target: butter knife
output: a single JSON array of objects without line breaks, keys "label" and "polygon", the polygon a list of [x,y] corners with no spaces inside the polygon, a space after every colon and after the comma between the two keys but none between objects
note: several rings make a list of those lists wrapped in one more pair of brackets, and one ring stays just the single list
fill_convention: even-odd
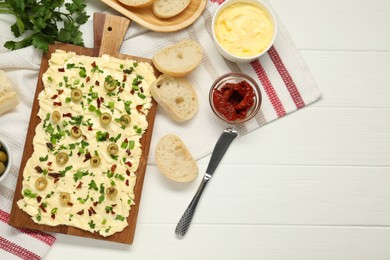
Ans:
[{"label": "butter knife", "polygon": [[238,135],[236,131],[232,128],[226,128],[218,140],[215,146],[210,159],[206,172],[200,185],[196,193],[193,198],[177,225],[175,231],[176,236],[180,238],[185,235],[189,227],[193,217],[195,210],[203,191],[216,169],[224,155],[231,143]]}]

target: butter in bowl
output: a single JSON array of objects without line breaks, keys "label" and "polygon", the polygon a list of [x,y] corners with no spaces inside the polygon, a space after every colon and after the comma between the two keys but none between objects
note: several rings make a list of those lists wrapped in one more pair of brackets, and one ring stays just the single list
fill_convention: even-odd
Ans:
[{"label": "butter in bowl", "polygon": [[265,53],[272,45],[276,37],[277,31],[277,24],[275,16],[271,9],[261,0],[227,0],[221,5],[217,9],[213,17],[212,24],[212,33],[214,42],[217,49],[220,54],[227,59],[234,62],[241,63],[250,62],[257,59]]}]

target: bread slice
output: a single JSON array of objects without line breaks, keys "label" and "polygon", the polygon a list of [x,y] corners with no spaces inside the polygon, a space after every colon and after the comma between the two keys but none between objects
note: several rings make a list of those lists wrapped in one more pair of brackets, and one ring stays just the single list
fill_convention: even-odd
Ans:
[{"label": "bread slice", "polygon": [[132,7],[137,7],[137,8],[149,6],[149,5],[153,4],[154,0],[118,0],[123,4]]},{"label": "bread slice", "polygon": [[198,167],[196,162],[183,142],[179,137],[173,134],[169,134],[162,137],[159,141],[156,148],[155,155],[157,166],[163,175],[172,180],[179,182],[189,182],[193,180],[197,177],[198,173]]},{"label": "bread slice", "polygon": [[176,78],[163,74],[155,81],[151,84],[151,93],[153,97],[157,102],[168,114],[173,120],[178,122],[182,122],[186,121],[190,119],[197,113],[199,105],[197,95],[195,91],[190,82],[183,78]]},{"label": "bread slice", "polygon": [[196,42],[191,40],[184,40],[175,44],[162,49],[155,53],[153,57],[153,63],[158,70],[168,75],[175,77],[183,77],[187,75],[195,69],[201,62],[203,56],[203,52],[200,45]]},{"label": "bread slice", "polygon": [[0,115],[12,109],[18,105],[19,103],[19,99],[11,84],[4,71],[0,70]]},{"label": "bread slice", "polygon": [[153,4],[153,12],[157,17],[162,18],[169,18],[177,15],[186,9],[190,2],[190,0],[156,0]]}]

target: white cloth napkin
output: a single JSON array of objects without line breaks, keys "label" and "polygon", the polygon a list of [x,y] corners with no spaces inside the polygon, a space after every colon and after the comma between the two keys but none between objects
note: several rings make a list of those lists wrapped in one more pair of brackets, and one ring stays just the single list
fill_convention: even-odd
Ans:
[{"label": "white cloth napkin", "polygon": [[[200,108],[196,116],[187,123],[175,123],[159,108],[156,117],[149,159],[149,164],[154,164],[154,149],[158,140],[167,133],[174,133],[181,137],[196,160],[211,153],[215,143],[220,135],[227,125],[216,117],[211,110],[208,99],[209,89],[215,79],[222,74],[232,71],[241,71],[250,75],[259,83],[263,96],[262,108],[256,117],[243,125],[235,126],[241,136],[259,128],[267,123],[284,116],[289,113],[302,108],[318,99],[321,94],[297,48],[292,41],[282,22],[278,19],[278,34],[273,47],[261,59],[250,64],[236,64],[223,59],[218,53],[214,46],[211,35],[211,21],[218,4],[209,2],[201,17],[191,26],[178,32],[168,33],[161,33],[149,31],[132,22],[121,48],[121,53],[149,58],[159,49],[183,39],[192,39],[200,43],[204,51],[204,57],[202,63],[188,78],[195,88],[199,98]],[[56,239],[53,235],[16,229],[8,225],[9,214],[25,141],[41,59],[41,52],[31,47],[11,52],[2,47],[5,41],[10,40],[0,36],[0,69],[4,70],[13,83],[19,94],[21,104],[16,108],[0,116],[0,136],[5,139],[10,146],[14,156],[11,173],[0,185],[0,250],[0,259],[22,258],[27,259],[41,259]],[[93,47],[92,20],[82,27],[86,47]]]}]

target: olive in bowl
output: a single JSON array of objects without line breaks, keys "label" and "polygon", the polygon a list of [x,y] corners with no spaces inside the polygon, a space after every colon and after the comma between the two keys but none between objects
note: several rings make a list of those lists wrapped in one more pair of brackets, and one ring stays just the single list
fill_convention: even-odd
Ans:
[{"label": "olive in bowl", "polygon": [[216,79],[210,89],[209,98],[210,105],[216,116],[230,124],[237,124],[246,122],[253,118],[258,112],[260,108],[262,100],[261,90],[255,80],[248,75],[243,73],[232,72],[223,75]]},{"label": "olive in bowl", "polygon": [[0,138],[0,182],[4,179],[9,172],[11,167],[11,163],[12,161],[11,152],[9,146],[7,145],[5,141]]}]

